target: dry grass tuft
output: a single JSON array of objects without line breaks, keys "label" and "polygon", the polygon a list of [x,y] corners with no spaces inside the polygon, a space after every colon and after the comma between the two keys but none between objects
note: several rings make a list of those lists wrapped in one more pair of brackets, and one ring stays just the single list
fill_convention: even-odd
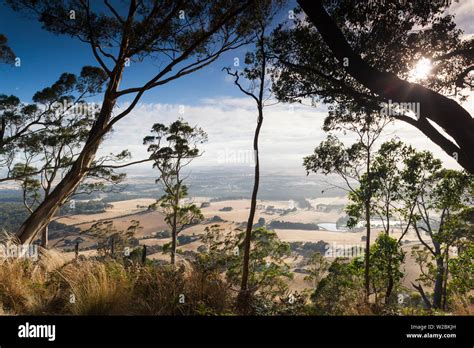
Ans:
[{"label": "dry grass tuft", "polygon": [[233,300],[228,284],[219,275],[203,274],[189,266],[185,267],[166,265],[144,265],[138,264],[128,265],[112,260],[92,260],[64,262],[60,254],[44,251],[37,261],[18,258],[0,260],[0,313],[9,315],[22,314],[42,315],[53,314],[94,315],[119,315],[123,314],[150,315],[213,315],[231,312]]},{"label": "dry grass tuft", "polygon": [[474,315],[474,302],[472,295],[467,294],[467,295],[456,294],[452,294],[450,301],[449,300],[452,313],[456,315],[467,315],[471,316]]},{"label": "dry grass tuft", "polygon": [[65,286],[63,291],[63,295],[67,301],[67,312],[74,315],[108,315],[127,314],[131,295],[131,285],[129,277],[123,266],[115,262],[105,263],[88,260],[81,262],[71,262],[58,271],[58,275],[64,282]]}]

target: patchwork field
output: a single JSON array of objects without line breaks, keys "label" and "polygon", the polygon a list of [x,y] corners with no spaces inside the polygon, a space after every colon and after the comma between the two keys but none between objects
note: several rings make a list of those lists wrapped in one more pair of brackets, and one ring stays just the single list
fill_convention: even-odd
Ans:
[{"label": "patchwork field", "polygon": [[[113,207],[108,208],[106,212],[92,215],[75,215],[59,219],[62,223],[73,225],[85,231],[98,221],[111,220],[117,230],[126,230],[133,220],[139,221],[141,229],[135,234],[140,244],[149,246],[163,245],[169,242],[171,238],[150,238],[154,232],[162,231],[167,229],[163,216],[160,212],[148,211],[147,207],[155,201],[152,199],[135,199],[126,201],[112,202]],[[329,223],[330,227],[344,214],[339,207],[347,202],[344,197],[324,197],[308,200],[312,208],[300,209],[294,201],[259,201],[255,219],[264,218],[266,225],[272,221],[280,221],[300,223]],[[248,217],[250,205],[249,200],[227,200],[211,202],[205,197],[197,197],[192,201],[199,206],[204,203],[201,209],[204,216],[207,221],[201,224],[190,227],[182,231],[181,235],[196,236],[204,233],[205,227],[211,224],[211,219],[218,217],[223,220],[217,223],[229,233],[235,233],[235,229],[245,223]],[[364,231],[359,232],[318,230],[274,229],[281,241],[290,242],[313,242],[324,241],[333,247],[340,247],[365,246],[363,239]],[[419,276],[419,270],[410,255],[410,247],[419,243],[414,232],[409,232],[404,238],[404,250],[407,251],[405,269],[407,275],[403,282],[407,287]],[[311,285],[304,279],[304,274],[296,273],[290,288],[299,291]],[[201,243],[197,240],[190,243],[179,246],[179,250],[196,252]],[[290,257],[287,261],[293,268],[301,267],[301,258]],[[169,256],[160,252],[150,254],[149,259],[168,260]],[[372,244],[381,229],[374,227],[371,239]],[[94,241],[87,237],[83,237],[86,241],[83,246],[91,245]],[[400,230],[395,229],[391,236],[400,238]],[[178,261],[184,258],[178,255]]]},{"label": "patchwork field", "polygon": [[155,202],[155,200],[146,198],[144,199],[136,199],[121,201],[113,202],[111,208],[107,208],[105,212],[101,213],[91,214],[80,214],[64,217],[57,221],[69,225],[79,225],[87,223],[92,222],[103,220],[116,218],[122,216],[139,213],[145,211],[147,206]]}]

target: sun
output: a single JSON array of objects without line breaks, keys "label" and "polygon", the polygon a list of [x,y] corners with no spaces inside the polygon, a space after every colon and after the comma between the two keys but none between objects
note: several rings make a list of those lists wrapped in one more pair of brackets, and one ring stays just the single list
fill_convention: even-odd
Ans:
[{"label": "sun", "polygon": [[432,64],[431,60],[426,58],[421,58],[416,64],[413,69],[409,72],[408,81],[413,82],[421,81],[422,80],[426,79],[429,75],[433,67]]}]

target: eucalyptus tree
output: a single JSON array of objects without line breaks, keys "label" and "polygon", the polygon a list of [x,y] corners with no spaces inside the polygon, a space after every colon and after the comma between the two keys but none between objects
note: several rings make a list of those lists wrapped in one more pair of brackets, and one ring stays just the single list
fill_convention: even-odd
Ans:
[{"label": "eucalyptus tree", "polygon": [[153,162],[153,167],[159,171],[160,176],[156,181],[162,184],[164,195],[152,206],[164,212],[165,217],[165,221],[171,229],[171,263],[174,265],[176,261],[177,239],[179,233],[185,228],[202,220],[203,216],[200,210],[195,204],[182,202],[188,195],[188,188],[184,182],[186,178],[183,174],[182,170],[194,160],[202,154],[197,146],[207,141],[207,134],[200,128],[196,126],[192,126],[180,119],[167,126],[160,124],[155,124],[152,128],[152,135],[144,138],[144,144],[148,145],[148,152],[150,152],[150,158]]},{"label": "eucalyptus tree", "polygon": [[[76,110],[86,110],[94,111],[94,105],[87,103],[87,99],[101,92],[105,77],[101,69],[85,65],[78,76],[68,73],[63,73],[54,84],[35,93],[32,98],[32,103],[20,102],[19,98],[13,95],[0,95],[0,164],[8,169],[15,163],[15,157],[27,139],[52,128],[59,129],[58,124],[64,121],[67,116]],[[14,180],[19,177],[12,176],[8,170],[5,176],[0,181]]]},{"label": "eucalyptus tree", "polygon": [[[474,181],[472,175],[463,172],[432,167],[428,169],[429,176],[425,182],[419,187],[417,205],[417,215],[413,226],[423,249],[414,249],[417,262],[420,266],[422,274],[419,279],[420,283],[412,285],[421,293],[427,307],[438,309],[445,307],[447,300],[447,287],[449,275],[450,256],[452,252],[452,248],[465,240],[469,246],[474,240],[472,228],[469,228],[470,221],[462,218],[462,214],[473,206]],[[423,288],[422,284],[434,286],[432,300],[429,300]]]},{"label": "eucalyptus tree", "polygon": [[[84,67],[79,77],[65,73],[51,86],[35,93],[31,104],[21,103],[15,96],[1,96],[1,112],[3,127],[0,159],[6,172],[1,181],[17,181],[23,193],[23,202],[30,215],[49,196],[63,176],[67,173],[78,156],[81,148],[85,142],[98,112],[96,105],[87,102],[87,98],[99,93],[105,78],[101,70],[93,67]],[[106,183],[114,185],[124,179],[124,174],[116,174],[110,164],[130,157],[126,150],[117,155],[110,155],[95,161],[78,187],[64,200],[63,205],[76,196],[82,194],[89,194],[94,191],[106,190]],[[51,215],[45,222],[41,232],[42,246],[47,248],[48,240],[48,225],[55,215]]]},{"label": "eucalyptus tree", "polygon": [[[326,174],[336,174],[344,180],[345,187],[338,187],[347,191],[351,202],[346,208],[350,218],[347,225],[351,227],[356,226],[360,218],[365,217],[366,236],[365,269],[365,285],[367,301],[370,293],[370,253],[371,227],[370,222],[373,211],[372,195],[375,189],[373,185],[373,174],[371,173],[372,161],[375,154],[377,142],[381,135],[383,130],[391,121],[391,117],[379,118],[368,109],[361,109],[356,106],[354,107],[349,104],[345,106],[341,104],[336,107],[331,108],[322,129],[330,133],[326,139],[317,146],[312,154],[304,158],[304,166],[308,174],[312,172]],[[334,132],[355,135],[355,142],[348,147],[335,136]]]},{"label": "eucalyptus tree", "polygon": [[[276,233],[260,227],[254,230],[252,234],[253,251],[250,255],[251,259],[249,271],[249,285],[251,289],[265,305],[261,306],[251,306],[247,313],[254,315],[273,313],[274,308],[271,303],[277,298],[283,299],[288,292],[288,281],[293,278],[290,267],[285,261],[291,254],[291,249],[289,243],[280,241]],[[239,229],[234,233],[228,233],[217,225],[207,226],[201,240],[203,244],[201,251],[198,256],[197,263],[198,267],[208,273],[215,272],[222,276],[222,271],[232,285],[240,285],[243,270],[242,266],[243,254],[235,251],[242,249],[245,238],[245,231]],[[255,296],[252,302],[256,303]]]},{"label": "eucalyptus tree", "polygon": [[[471,115],[459,104],[465,99],[473,85],[472,80],[474,52],[474,39],[463,39],[462,31],[456,27],[453,16],[444,13],[449,1],[363,1],[341,0],[298,0],[300,7],[295,10],[291,26],[281,25],[274,33],[273,48],[278,58],[275,71],[275,89],[280,100],[295,101],[308,97],[318,98],[329,104],[351,101],[380,110],[387,104],[402,108],[406,112],[394,112],[393,117],[417,128],[469,172],[474,173],[474,122]],[[431,70],[429,74],[420,73],[420,69]]]},{"label": "eucalyptus tree", "polygon": [[125,256],[129,256],[129,249],[137,245],[138,241],[135,237],[136,232],[141,229],[139,221],[135,220],[132,220],[126,230],[118,230],[114,225],[113,221],[109,220],[104,220],[93,224],[89,229],[82,233],[93,238],[97,241],[97,252],[99,256],[108,256],[114,258],[121,258]]},{"label": "eucalyptus tree", "polygon": [[[30,243],[44,227],[47,221],[74,190],[86,175],[94,160],[97,151],[105,135],[121,120],[132,112],[145,92],[190,74],[214,62],[222,53],[239,47],[246,43],[256,24],[254,16],[256,1],[248,0],[241,2],[222,0],[209,2],[188,0],[168,1],[144,1],[130,0],[127,7],[123,5],[114,7],[109,1],[91,3],[87,0],[72,0],[61,2],[22,0],[18,1],[8,0],[7,2],[12,8],[37,17],[45,29],[53,33],[70,36],[88,44],[95,59],[107,77],[100,112],[97,116],[82,150],[70,169],[51,193],[34,211],[19,229],[18,236],[22,243]],[[152,59],[158,68],[149,80],[137,86],[121,88],[121,82],[126,72],[126,68],[132,64],[138,64],[146,59]],[[129,98],[130,102],[122,109],[117,109],[118,102],[124,98]]]},{"label": "eucalyptus tree", "polygon": [[[417,204],[419,197],[419,191],[417,185],[423,184],[427,179],[425,175],[413,167],[417,160],[429,160],[433,156],[428,152],[418,152],[412,147],[396,139],[392,139],[383,143],[375,154],[371,165],[372,183],[372,214],[378,217],[382,223],[382,230],[388,237],[396,227],[400,231],[400,235],[396,240],[396,248],[400,248],[403,239],[413,226],[417,217]],[[392,257],[389,252],[385,252],[387,276],[387,283],[385,300],[389,300],[396,281],[394,277],[399,269],[396,263],[392,263]],[[397,252],[390,238],[383,241],[388,250],[392,250],[396,256]],[[352,201],[352,217],[357,216],[357,202]],[[366,177],[362,179],[361,186],[367,186]],[[433,165],[439,165],[440,161],[434,160]]]},{"label": "eucalyptus tree", "polygon": [[[77,156],[79,150],[87,138],[88,132],[93,123],[94,113],[61,112],[48,115],[47,126],[41,129],[25,134],[16,145],[17,155],[14,162],[8,164],[9,179],[13,179],[18,182],[23,193],[23,203],[31,215],[34,210],[43,200],[47,199],[61,178],[69,169]],[[116,173],[114,168],[108,166],[113,162],[120,162],[130,157],[129,151],[125,150],[116,155],[112,154],[105,156],[94,162],[92,167],[76,190],[70,194],[63,204],[74,208],[73,200],[95,192],[103,192],[110,191],[125,179],[125,173]],[[48,248],[48,224],[46,224],[41,233],[41,244],[44,248]],[[51,220],[61,217],[53,216]]]},{"label": "eucalyptus tree", "polygon": [[474,258],[474,227],[473,223],[474,219],[474,210],[471,206],[471,208],[457,215],[457,220],[460,221],[463,226],[461,228],[465,235],[469,235],[471,237],[460,241],[455,246],[458,250],[456,257],[451,257],[446,268],[449,272],[451,279],[445,290],[454,295],[469,295],[470,291],[474,288],[474,266],[472,262]]},{"label": "eucalyptus tree", "polygon": [[[257,111],[257,124],[254,132],[253,141],[253,148],[255,164],[254,167],[254,180],[249,215],[247,222],[243,247],[243,259],[241,285],[237,302],[241,311],[246,314],[248,310],[250,300],[251,292],[249,288],[249,268],[251,249],[252,232],[255,217],[260,176],[259,137],[264,118],[264,110],[266,102],[272,97],[270,86],[271,82],[269,78],[270,54],[267,35],[268,28],[274,16],[285,1],[275,1],[271,7],[272,2],[267,0],[261,2],[256,9],[255,15],[258,24],[255,33],[255,51],[246,53],[245,62],[246,66],[243,71],[233,71],[229,68],[224,68],[228,74],[234,78],[234,83],[243,94],[251,98],[255,102]],[[241,82],[241,77],[245,80]]]},{"label": "eucalyptus tree", "polygon": [[391,237],[386,233],[382,233],[376,239],[374,245],[372,245],[370,250],[371,266],[371,276],[373,291],[375,295],[375,302],[378,303],[381,299],[379,293],[383,295],[385,305],[390,305],[393,301],[394,298],[393,293],[398,287],[404,275],[400,268],[405,259],[405,254],[400,245],[400,241]]},{"label": "eucalyptus tree", "polygon": [[[400,278],[400,264],[404,259],[404,254],[401,248],[402,240],[412,227],[415,216],[417,197],[416,191],[413,191],[411,186],[404,181],[405,177],[412,174],[406,164],[415,153],[414,149],[398,140],[392,139],[381,144],[374,155],[370,168],[371,182],[368,182],[368,176],[363,176],[359,184],[361,188],[371,185],[371,213],[380,219],[385,237],[380,235],[377,239],[376,244],[371,251],[370,257],[373,268],[371,273],[375,273],[380,282],[384,284],[385,288],[384,292],[385,304],[389,304],[394,288],[398,283]],[[364,203],[352,198],[349,213],[352,219],[358,219]],[[389,237],[394,228],[400,229],[400,235],[397,239]],[[379,292],[376,287],[373,281],[375,293]]]}]

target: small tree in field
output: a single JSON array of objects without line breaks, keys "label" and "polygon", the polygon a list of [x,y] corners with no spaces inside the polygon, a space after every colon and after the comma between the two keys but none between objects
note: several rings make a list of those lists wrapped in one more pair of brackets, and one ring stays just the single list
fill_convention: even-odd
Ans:
[{"label": "small tree in field", "polygon": [[199,208],[194,204],[180,204],[183,199],[188,196],[188,189],[184,182],[186,178],[182,176],[182,169],[193,161],[192,160],[201,155],[197,145],[204,143],[207,139],[207,134],[200,128],[196,126],[192,126],[180,119],[167,126],[160,124],[155,124],[152,128],[153,135],[144,138],[144,144],[148,144],[148,150],[151,154],[150,157],[154,162],[153,167],[159,170],[160,176],[156,181],[162,183],[165,194],[152,206],[161,210],[165,215],[165,220],[172,232],[171,250],[171,263],[175,265],[175,260],[178,234],[186,227],[203,219],[203,216]]},{"label": "small tree in field", "polygon": [[116,228],[111,220],[96,222],[89,229],[85,231],[85,234],[94,238],[97,242],[97,251],[100,256],[109,256],[113,258],[126,256],[130,255],[130,251],[127,252],[127,249],[137,245],[139,243],[135,238],[135,233],[141,229],[139,221],[135,220],[132,220],[130,226],[128,226],[126,230],[119,230]]}]

